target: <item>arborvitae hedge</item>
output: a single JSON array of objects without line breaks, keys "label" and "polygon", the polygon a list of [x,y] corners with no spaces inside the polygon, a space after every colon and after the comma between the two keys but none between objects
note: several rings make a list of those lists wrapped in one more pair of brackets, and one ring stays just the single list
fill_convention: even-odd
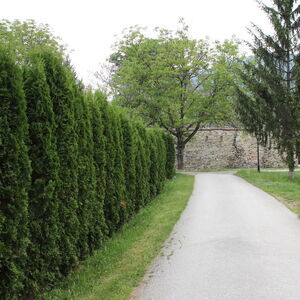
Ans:
[{"label": "arborvitae hedge", "polygon": [[30,242],[27,253],[29,257],[27,267],[27,272],[29,280],[28,285],[28,289],[32,292],[36,291],[39,287],[37,283],[41,282],[45,285],[55,281],[58,275],[58,267],[60,263],[59,242],[58,197],[57,190],[59,182],[58,179],[58,173],[59,163],[56,148],[56,142],[55,131],[56,127],[54,118],[53,105],[50,97],[50,93],[46,78],[43,61],[40,53],[36,52],[31,54],[28,66],[25,67],[24,74],[24,86],[27,103],[27,113],[29,125],[29,138],[28,142],[29,150],[29,157],[32,165],[31,184],[29,191],[29,220]]},{"label": "arborvitae hedge", "polygon": [[24,82],[27,110],[21,73],[13,60],[6,51],[0,50],[0,95],[1,103],[0,112],[1,120],[0,153],[1,165],[0,190],[1,194],[0,215],[0,268],[1,276],[0,299],[8,299],[32,297],[37,293],[50,286],[77,266],[78,261],[93,253],[94,249],[99,249],[105,240],[115,232],[141,208],[162,190],[166,177],[171,178],[174,172],[174,147],[172,139],[159,129],[147,129],[142,125],[131,121],[117,108],[109,104],[102,93],[86,92],[62,58],[45,50],[33,53],[29,56],[24,69]]},{"label": "arborvitae hedge", "polygon": [[151,159],[150,152],[150,148],[149,135],[147,135],[146,130],[141,124],[136,124],[135,129],[136,127],[136,133],[138,137],[137,140],[137,144],[136,167],[136,178],[137,182],[136,189],[136,199],[140,200],[135,202],[135,211],[137,211],[149,201],[150,197],[150,165],[151,167],[150,160]]},{"label": "arborvitae hedge", "polygon": [[174,141],[173,137],[169,134],[164,133],[163,137],[164,137],[166,148],[166,168],[165,166],[166,174],[166,178],[169,179],[173,178],[173,177],[175,173],[175,166],[176,154],[175,150]]},{"label": "arborvitae hedge", "polygon": [[134,125],[125,117],[121,114],[121,126],[123,138],[124,160],[125,187],[125,197],[121,205],[121,223],[125,223],[134,213],[135,209],[135,202],[137,201],[136,196],[136,182],[137,182],[135,161],[137,153],[137,137],[134,130]]},{"label": "arborvitae hedge", "polygon": [[1,165],[0,170],[0,299],[11,299],[18,298],[25,294],[24,287],[27,280],[26,275],[27,249],[29,240],[28,235],[29,231],[28,226],[28,189],[30,185],[30,165],[27,148],[25,144],[27,137],[28,124],[25,112],[26,108],[26,104],[23,89],[22,76],[21,71],[8,51],[0,47],[0,157],[0,161]]},{"label": "arborvitae hedge", "polygon": [[93,160],[95,168],[96,184],[95,188],[95,192],[96,196],[92,214],[93,214],[93,220],[92,224],[93,228],[93,234],[90,238],[90,248],[93,250],[98,249],[102,244],[107,234],[107,228],[104,215],[104,204],[106,181],[106,162],[107,158],[106,147],[106,140],[104,134],[104,127],[102,114],[100,109],[105,101],[105,98],[103,94],[99,92],[97,92],[93,95],[90,91],[87,96],[87,100],[86,102],[90,109],[90,113],[92,132],[93,142],[94,146],[93,153]]},{"label": "arborvitae hedge", "polygon": [[75,124],[78,138],[78,196],[77,200],[78,202],[78,218],[80,226],[78,245],[80,252],[80,258],[82,259],[89,255],[95,247],[92,242],[94,233],[93,224],[93,215],[94,205],[96,201],[96,172],[94,162],[94,147],[93,136],[90,113],[88,105],[87,105],[83,94],[80,89],[75,87],[77,89],[76,96],[76,115],[75,113],[76,120]]},{"label": "arborvitae hedge", "polygon": [[55,116],[56,127],[55,134],[57,142],[57,151],[59,159],[59,183],[57,189],[59,200],[59,233],[60,231],[59,243],[61,258],[60,270],[65,276],[77,263],[82,249],[77,248],[80,232],[80,227],[78,217],[78,170],[79,166],[78,161],[78,139],[76,131],[75,112],[75,92],[72,88],[74,87],[73,77],[69,71],[63,64],[63,60],[58,56],[45,52],[43,58],[45,66],[46,76],[50,91],[50,96],[53,103],[53,108]]}]

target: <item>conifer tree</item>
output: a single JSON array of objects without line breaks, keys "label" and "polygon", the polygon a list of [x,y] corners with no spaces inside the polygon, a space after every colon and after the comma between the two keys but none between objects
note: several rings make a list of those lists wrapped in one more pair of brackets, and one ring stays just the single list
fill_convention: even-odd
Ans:
[{"label": "conifer tree", "polygon": [[175,173],[175,155],[174,140],[170,134],[164,134],[163,138],[164,138],[166,145],[166,153],[167,151],[166,158],[166,178],[169,179],[173,178],[173,177]]},{"label": "conifer tree", "polygon": [[[268,15],[274,30],[274,35],[265,34],[261,29],[254,25],[255,32],[252,31],[254,42],[251,48],[255,57],[255,63],[246,62],[245,67],[245,71],[241,74],[245,87],[238,87],[238,111],[242,117],[242,121],[250,128],[250,132],[264,136],[266,142],[268,137],[275,141],[280,152],[284,154],[291,174],[294,170],[294,161],[299,134],[300,95],[297,91],[296,76],[297,57],[299,57],[299,25],[300,6],[296,0],[273,0],[273,7],[261,4],[262,10]],[[248,113],[248,108],[256,105],[256,109],[252,109],[258,116],[252,119],[252,122],[260,121],[259,128],[250,125],[253,113]]]},{"label": "conifer tree", "polygon": [[136,176],[137,180],[136,189],[136,200],[137,198],[135,210],[137,211],[143,206],[150,200],[150,150],[149,152],[150,145],[148,136],[146,134],[146,129],[140,124],[136,124],[136,129],[138,138],[137,139],[137,145],[136,168]]},{"label": "conifer tree", "polygon": [[77,162],[78,156],[78,151],[77,136],[75,128],[75,117],[74,113],[75,109],[74,93],[73,88],[74,84],[73,77],[67,67],[63,65],[63,61],[61,57],[51,52],[44,52],[43,57],[45,65],[46,77],[50,90],[50,96],[53,103],[53,108],[55,117],[56,129],[55,134],[57,141],[57,151],[59,159],[59,178],[60,182],[57,190],[59,199],[60,239],[60,249],[62,261],[60,270],[63,274],[67,274],[78,262],[78,251],[77,247],[79,230],[79,224],[77,214],[78,204],[77,200],[78,194],[78,166]]},{"label": "conifer tree", "polygon": [[[91,218],[93,203],[95,200],[95,171],[93,161],[93,144],[91,128],[89,122],[87,109],[85,105],[84,98],[82,91],[76,91],[75,120],[76,118],[75,126],[78,139],[78,156],[77,160],[78,166],[78,207],[77,211],[79,223],[80,223],[78,245],[81,260],[89,254],[89,241],[90,225],[92,221],[92,216]],[[78,90],[78,87],[74,88]]]},{"label": "conifer tree", "polygon": [[156,196],[158,192],[158,188],[157,184],[159,180],[159,164],[158,166],[159,155],[162,155],[162,153],[159,153],[159,151],[156,137],[156,133],[152,130],[148,130],[147,132],[149,141],[150,149],[150,194],[151,198],[155,197]]},{"label": "conifer tree", "polygon": [[[78,209],[78,216],[80,224],[80,233],[79,242],[82,258],[92,253],[94,249],[98,248],[103,239],[104,223],[103,212],[103,200],[104,192],[97,197],[97,193],[102,191],[97,191],[96,168],[94,161],[94,139],[92,125],[92,118],[89,103],[91,95],[84,97],[82,89],[77,87],[77,104],[76,125],[78,137],[78,200],[79,204]],[[98,127],[98,132],[95,132],[95,138],[102,143],[102,145],[98,143],[96,146],[101,148],[103,155],[104,143],[101,116],[99,116],[95,121],[100,123],[95,125]],[[103,166],[100,166],[101,169],[97,171],[103,171]]]},{"label": "conifer tree", "polygon": [[106,177],[105,200],[104,205],[105,219],[108,229],[109,236],[110,235],[117,230],[121,223],[120,214],[121,206],[125,196],[125,184],[123,159],[124,155],[122,147],[122,141],[120,123],[119,117],[108,104],[105,100],[100,108],[103,116],[104,132],[106,141],[105,146],[106,158]]},{"label": "conifer tree", "polygon": [[159,154],[157,159],[158,171],[158,181],[156,184],[157,194],[160,193],[163,188],[166,177],[166,167],[167,151],[165,142],[163,138],[163,132],[157,129],[153,132],[155,132],[156,144],[157,150]]},{"label": "conifer tree", "polygon": [[0,285],[0,294],[2,299],[15,299],[24,293],[24,286],[27,256],[26,252],[28,243],[28,191],[30,183],[30,175],[31,171],[27,147],[25,143],[28,132],[28,127],[26,113],[26,104],[24,95],[21,71],[14,61],[12,55],[4,48],[0,47],[0,99],[1,103],[0,108],[0,160],[1,164],[0,171],[0,272],[1,276]]},{"label": "conifer tree", "polygon": [[106,186],[106,165],[107,157],[110,157],[105,153],[106,147],[106,141],[104,133],[104,127],[102,115],[100,108],[104,105],[105,99],[104,95],[101,92],[97,91],[94,95],[90,92],[88,93],[87,98],[87,103],[89,106],[91,117],[92,136],[93,140],[94,147],[93,152],[93,158],[95,169],[96,183],[95,192],[96,190],[96,195],[95,201],[92,212],[93,216],[93,232],[90,238],[90,244],[92,249],[98,249],[102,244],[107,234],[107,227],[105,222],[104,211],[105,188]]},{"label": "conifer tree", "polygon": [[114,197],[116,201],[115,206],[116,212],[118,209],[119,222],[115,224],[115,228],[117,229],[123,224],[124,220],[122,217],[124,210],[124,206],[126,206],[126,192],[124,168],[125,156],[124,149],[124,145],[121,124],[121,120],[120,113],[111,107],[110,106],[111,111],[113,132],[113,143],[115,150],[115,155],[114,166],[112,174],[112,178],[114,186]]},{"label": "conifer tree", "polygon": [[59,163],[56,149],[55,126],[53,107],[44,69],[44,64],[41,58],[42,52],[35,52],[30,55],[30,60],[24,71],[24,86],[27,103],[27,112],[29,127],[29,155],[32,166],[31,186],[29,192],[29,215],[30,245],[28,249],[28,254],[30,258],[27,265],[27,273],[30,280],[28,290],[34,292],[38,286],[45,286],[53,282],[59,274],[60,255],[58,245],[59,241],[58,197],[57,192]]},{"label": "conifer tree", "polygon": [[127,119],[124,115],[120,115],[121,119],[121,125],[123,140],[123,145],[125,157],[124,158],[124,166],[125,184],[126,188],[125,193],[125,198],[121,205],[121,222],[123,223],[127,221],[134,213],[136,189],[136,172],[135,161],[137,149],[136,146],[136,136],[132,125],[128,118]]}]

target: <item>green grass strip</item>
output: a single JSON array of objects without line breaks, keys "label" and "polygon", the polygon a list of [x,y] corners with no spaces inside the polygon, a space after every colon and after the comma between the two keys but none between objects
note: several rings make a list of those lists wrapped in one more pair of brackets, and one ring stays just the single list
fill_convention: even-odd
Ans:
[{"label": "green grass strip", "polygon": [[110,239],[101,250],[98,251],[81,264],[80,268],[63,281],[60,286],[45,294],[43,299],[102,299],[117,300],[128,299],[133,290],[139,283],[146,271],[147,267],[155,257],[159,254],[164,242],[170,234],[185,207],[193,189],[194,177],[192,176],[177,174],[175,178],[167,182],[163,192],[137,214],[129,223],[124,225],[121,230]]},{"label": "green grass strip", "polygon": [[263,172],[259,173],[253,170],[241,170],[236,175],[244,179],[268,193],[272,195],[284,203],[289,208],[296,213],[300,215],[300,172],[295,172],[294,178],[289,178],[288,172]]},{"label": "green grass strip", "polygon": [[[229,171],[238,171],[251,170],[255,171],[258,169],[254,168],[225,168],[207,169],[194,169],[190,168],[192,169],[188,169],[176,170],[179,172],[212,172]],[[287,168],[285,167],[277,167],[275,168],[261,168],[262,171],[268,170],[277,170],[281,169],[283,170]],[[297,169],[299,168],[294,168]]]}]

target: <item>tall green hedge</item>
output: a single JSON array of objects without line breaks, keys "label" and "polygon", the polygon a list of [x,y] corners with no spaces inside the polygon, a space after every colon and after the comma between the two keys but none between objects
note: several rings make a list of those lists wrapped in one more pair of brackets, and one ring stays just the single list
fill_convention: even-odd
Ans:
[{"label": "tall green hedge", "polygon": [[140,209],[144,206],[162,190],[166,178],[171,178],[174,172],[174,146],[171,138],[159,129],[146,129],[142,124],[130,121],[122,111],[109,103],[101,92],[86,92],[70,67],[61,57],[46,50],[36,50],[30,54],[23,66],[24,79],[20,69],[6,50],[0,50],[0,94],[1,104],[0,111],[1,121],[0,152],[1,166],[0,189],[1,193],[0,216],[0,270],[1,274],[0,299],[26,299],[53,285],[77,266],[79,261],[91,254],[97,249]]},{"label": "tall green hedge", "polygon": [[49,52],[43,52],[43,59],[45,64],[46,78],[49,86],[51,99],[53,103],[53,108],[55,117],[56,129],[54,133],[56,137],[57,151],[59,159],[59,167],[58,171],[59,177],[59,183],[57,187],[59,202],[59,242],[61,257],[60,271],[63,275],[67,275],[72,268],[77,265],[79,254],[81,250],[77,247],[80,233],[80,226],[78,218],[78,170],[79,166],[78,161],[78,136],[76,131],[75,112],[76,101],[72,75],[64,65],[62,58]]},{"label": "tall green hedge", "polygon": [[29,138],[28,142],[29,156],[32,165],[31,184],[29,191],[29,221],[28,226],[30,233],[30,242],[27,253],[29,257],[35,258],[28,260],[27,268],[28,288],[33,293],[39,288],[38,283],[41,282],[45,285],[54,282],[58,273],[58,267],[60,263],[59,243],[58,196],[57,190],[59,182],[58,178],[59,164],[56,146],[56,140],[55,131],[56,127],[53,109],[53,104],[51,100],[49,87],[47,83],[44,63],[39,52],[35,52],[30,54],[29,65],[24,68],[24,88],[27,101],[27,112],[29,127]]},{"label": "tall green hedge", "polygon": [[24,287],[28,279],[26,274],[27,251],[29,240],[28,215],[28,190],[30,186],[30,175],[31,171],[27,148],[26,144],[28,131],[27,117],[25,113],[26,109],[26,104],[24,95],[21,71],[8,51],[0,47],[0,154],[0,257],[0,299],[12,299],[17,298],[24,294]]},{"label": "tall green hedge", "polygon": [[93,142],[94,146],[93,153],[93,160],[95,168],[95,176],[96,181],[95,192],[96,196],[92,214],[93,214],[93,220],[92,224],[93,228],[93,233],[90,238],[90,247],[92,251],[99,248],[101,246],[107,235],[108,231],[104,215],[104,205],[106,181],[106,159],[108,155],[105,150],[106,150],[106,139],[104,135],[104,129],[103,118],[102,113],[100,109],[105,101],[105,98],[103,94],[99,92],[93,93],[89,92],[87,96],[87,100],[86,102],[89,107],[90,113],[92,132]]}]

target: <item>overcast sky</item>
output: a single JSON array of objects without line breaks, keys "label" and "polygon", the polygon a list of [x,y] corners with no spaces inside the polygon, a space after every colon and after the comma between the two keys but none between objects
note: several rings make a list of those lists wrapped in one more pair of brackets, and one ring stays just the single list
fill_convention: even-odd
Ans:
[{"label": "overcast sky", "polygon": [[116,35],[120,36],[123,29],[136,24],[150,28],[158,26],[176,30],[180,16],[184,18],[189,27],[193,38],[204,38],[208,35],[211,40],[229,38],[234,35],[241,39],[250,40],[246,28],[253,22],[264,28],[269,28],[267,19],[254,0],[101,0],[87,0],[83,1],[69,0],[2,0],[0,14],[0,18],[5,18],[10,20],[19,19],[23,20],[32,19],[39,23],[49,23],[55,35],[60,36],[65,44],[72,50],[71,57],[72,62],[79,76],[87,84],[92,83],[94,71],[99,70],[99,64],[105,62],[111,52],[111,46],[117,39]]}]

